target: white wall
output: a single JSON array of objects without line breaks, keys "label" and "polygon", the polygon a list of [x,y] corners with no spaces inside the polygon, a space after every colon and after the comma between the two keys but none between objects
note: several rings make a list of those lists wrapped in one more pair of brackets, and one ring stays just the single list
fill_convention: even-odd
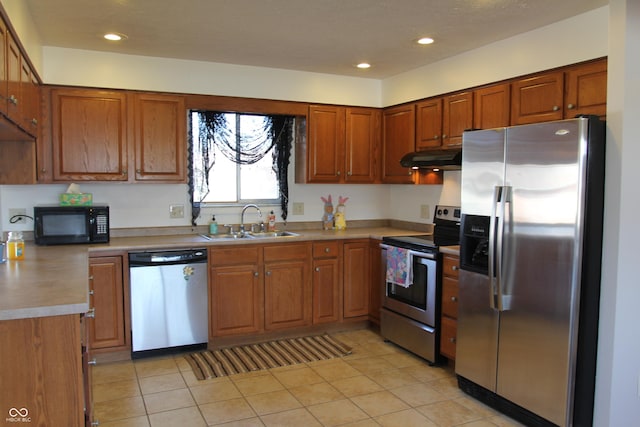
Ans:
[{"label": "white wall", "polygon": [[380,80],[266,68],[196,61],[149,57],[53,47],[43,47],[43,54],[46,65],[43,78],[46,83],[54,84],[173,92],[310,102],[370,106],[380,106]]},{"label": "white wall", "polygon": [[606,56],[608,51],[608,7],[602,7],[586,13],[467,52],[441,61],[437,63],[394,76],[383,81],[383,89],[382,102],[384,106],[392,105],[489,83],[600,57]]},{"label": "white wall", "polygon": [[640,426],[640,334],[638,308],[640,297],[638,270],[640,231],[637,225],[640,202],[638,195],[638,185],[640,173],[637,162],[640,157],[640,127],[637,122],[640,115],[640,60],[637,49],[640,44],[640,3],[636,0],[610,0],[607,120],[608,122],[605,203],[605,227],[597,376],[595,427]]}]

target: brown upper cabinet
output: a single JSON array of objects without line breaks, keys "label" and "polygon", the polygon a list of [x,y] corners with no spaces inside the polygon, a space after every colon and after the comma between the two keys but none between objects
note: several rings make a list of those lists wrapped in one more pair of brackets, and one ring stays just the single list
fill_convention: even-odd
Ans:
[{"label": "brown upper cabinet", "polygon": [[450,148],[461,146],[463,131],[473,127],[473,92],[463,92],[442,97],[432,98],[416,103],[417,113],[415,150]]},{"label": "brown upper cabinet", "polygon": [[126,95],[122,92],[87,89],[54,89],[51,93],[52,139],[53,153],[52,164],[54,181],[128,181],[128,151]]},{"label": "brown upper cabinet", "polygon": [[510,83],[492,85],[474,90],[474,123],[473,127],[476,129],[489,129],[509,126],[510,120]]},{"label": "brown upper cabinet", "polygon": [[298,157],[298,166],[297,181],[311,183],[374,183],[378,177],[378,167],[380,132],[380,110],[373,108],[346,107],[326,105],[311,105],[308,112],[306,157]]},{"label": "brown upper cabinet", "polygon": [[443,99],[439,97],[425,100],[417,103],[416,106],[417,111],[416,115],[417,119],[416,124],[416,137],[415,146],[416,150],[421,150],[441,147],[442,143],[441,139],[442,133],[442,109]]},{"label": "brown upper cabinet", "polygon": [[186,111],[184,97],[178,96],[151,94],[135,94],[133,107],[134,115],[133,123],[135,130],[134,142],[135,152],[135,181],[173,181],[182,182],[186,181],[186,158],[187,154],[186,135]]},{"label": "brown upper cabinet", "polygon": [[462,147],[462,135],[464,131],[473,128],[473,92],[464,92],[444,97],[443,106],[443,123],[442,146],[444,148]]},{"label": "brown upper cabinet", "polygon": [[511,124],[514,125],[571,118],[581,114],[593,114],[604,118],[606,111],[607,64],[606,59],[599,60],[570,67],[517,80],[512,83],[511,118]]},{"label": "brown upper cabinet", "polygon": [[[186,182],[186,111],[183,97],[171,95],[138,93],[132,94],[120,91],[70,88],[53,88],[50,95],[52,181],[117,181],[140,182]],[[129,171],[129,165],[135,165],[135,173]],[[48,159],[42,159],[45,166]]]},{"label": "brown upper cabinet", "polygon": [[415,139],[416,109],[415,104],[409,104],[385,109],[383,113],[383,146],[382,155],[383,159],[382,168],[382,183],[389,183],[410,184],[414,183],[414,172],[410,169],[401,166],[400,161],[404,155],[415,150]]},{"label": "brown upper cabinet", "polygon": [[565,73],[565,109],[564,118],[571,118],[581,114],[588,114],[597,115],[603,118],[606,116],[607,86],[607,59],[598,61],[569,68]]}]

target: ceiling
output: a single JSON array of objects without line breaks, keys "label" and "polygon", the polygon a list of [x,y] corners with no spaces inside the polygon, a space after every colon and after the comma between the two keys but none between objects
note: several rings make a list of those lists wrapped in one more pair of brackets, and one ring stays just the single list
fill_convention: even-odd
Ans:
[{"label": "ceiling", "polygon": [[[381,79],[423,66],[466,51],[606,5],[607,0],[235,0],[26,0],[44,45],[139,55],[246,65]],[[101,37],[105,32],[118,32],[129,36],[124,42],[108,42]],[[436,39],[432,45],[420,46],[414,42],[423,35]],[[370,62],[373,66],[366,70],[356,69],[355,64],[363,61]]]}]

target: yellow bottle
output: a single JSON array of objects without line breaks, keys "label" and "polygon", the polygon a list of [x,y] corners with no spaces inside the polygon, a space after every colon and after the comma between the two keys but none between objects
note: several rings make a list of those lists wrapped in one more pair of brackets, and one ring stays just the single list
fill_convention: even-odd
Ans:
[{"label": "yellow bottle", "polygon": [[10,260],[20,260],[24,259],[25,251],[25,246],[22,234],[21,232],[8,232],[7,251],[7,258]]}]

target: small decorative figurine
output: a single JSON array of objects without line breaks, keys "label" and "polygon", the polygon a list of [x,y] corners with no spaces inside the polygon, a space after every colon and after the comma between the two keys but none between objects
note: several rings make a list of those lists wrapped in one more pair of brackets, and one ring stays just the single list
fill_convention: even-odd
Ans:
[{"label": "small decorative figurine", "polygon": [[345,205],[345,204],[349,198],[347,197],[343,198],[342,196],[339,196],[339,202],[336,208],[336,211],[334,216],[335,228],[338,230],[342,230],[346,229]]},{"label": "small decorative figurine", "polygon": [[333,225],[334,220],[333,209],[332,196],[330,195],[326,198],[321,196],[321,199],[324,203],[324,213],[322,219],[323,229],[328,230],[333,229],[334,223]]}]

